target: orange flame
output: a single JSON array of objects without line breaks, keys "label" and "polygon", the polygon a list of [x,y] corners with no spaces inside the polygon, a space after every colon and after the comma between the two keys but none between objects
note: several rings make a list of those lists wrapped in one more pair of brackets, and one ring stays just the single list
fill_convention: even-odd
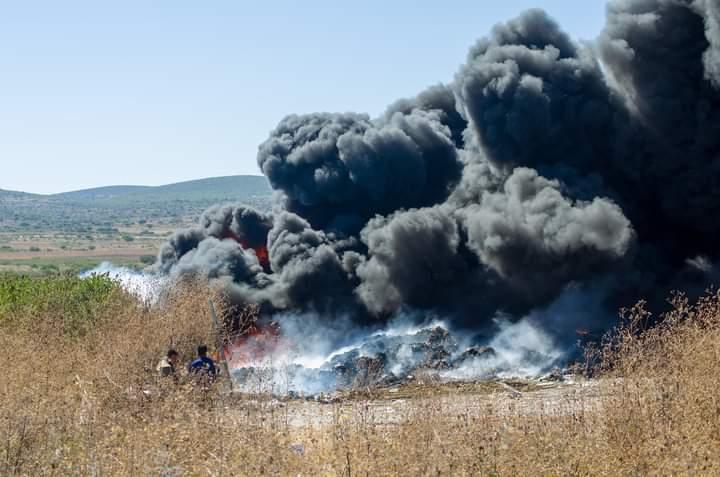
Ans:
[{"label": "orange flame", "polygon": [[240,245],[245,249],[253,249],[259,262],[264,269],[269,269],[269,256],[267,248],[265,245],[260,245],[256,247],[252,247],[245,241],[239,241]]},{"label": "orange flame", "polygon": [[288,343],[282,338],[280,329],[277,322],[271,322],[266,324],[260,324],[256,323],[246,330],[225,347],[224,351],[226,360],[230,368],[238,368],[250,366],[257,364],[283,347]]},{"label": "orange flame", "polygon": [[240,239],[233,231],[227,230],[221,239],[231,239],[240,244],[243,249],[248,250],[250,249],[254,251],[257,258],[260,264],[266,272],[270,269],[269,262],[269,256],[267,248],[264,244],[253,247],[248,241]]}]

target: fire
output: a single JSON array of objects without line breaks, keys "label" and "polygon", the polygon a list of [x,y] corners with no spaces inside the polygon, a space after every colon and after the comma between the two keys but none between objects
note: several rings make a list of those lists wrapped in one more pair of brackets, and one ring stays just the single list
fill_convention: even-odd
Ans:
[{"label": "fire", "polygon": [[264,269],[269,270],[269,256],[267,248],[265,245],[260,245],[255,247],[251,247],[246,241],[239,241],[240,245],[245,249],[250,249],[254,250],[259,262]]},{"label": "fire", "polygon": [[282,338],[279,324],[273,321],[266,324],[255,323],[234,339],[224,348],[225,358],[230,368],[239,368],[256,365],[262,362],[267,358],[273,355],[278,351],[285,348],[288,343]]},{"label": "fire", "polygon": [[222,239],[231,239],[238,243],[243,249],[248,250],[253,250],[259,262],[263,269],[267,271],[270,269],[269,264],[269,256],[267,246],[263,244],[255,246],[252,246],[247,240],[243,240],[230,230],[227,230],[225,234],[222,237]]}]

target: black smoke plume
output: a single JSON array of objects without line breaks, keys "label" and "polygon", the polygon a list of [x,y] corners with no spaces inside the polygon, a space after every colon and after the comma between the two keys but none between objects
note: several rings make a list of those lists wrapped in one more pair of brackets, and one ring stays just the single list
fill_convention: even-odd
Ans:
[{"label": "black smoke plume", "polygon": [[[322,113],[285,117],[258,150],[258,163],[279,198],[272,215],[239,206],[215,207],[204,213],[197,228],[176,232],[161,250],[156,267],[164,273],[200,272],[225,283],[237,302],[257,302],[270,313],[285,310],[316,312],[330,320],[343,316],[362,322],[387,319],[404,307],[435,312],[457,324],[480,332],[491,330],[495,316],[542,316],[549,330],[563,336],[565,326],[606,327],[614,309],[643,297],[658,305],[673,287],[700,292],[714,280],[720,249],[714,244],[720,232],[720,4],[715,0],[615,0],[607,6],[607,25],[595,43],[578,44],[541,10],[531,10],[495,28],[473,46],[449,85],[435,85],[415,97],[394,102],[378,119],[359,114]],[[581,310],[584,318],[551,316],[550,310]],[[583,310],[582,297],[592,297]]]}]

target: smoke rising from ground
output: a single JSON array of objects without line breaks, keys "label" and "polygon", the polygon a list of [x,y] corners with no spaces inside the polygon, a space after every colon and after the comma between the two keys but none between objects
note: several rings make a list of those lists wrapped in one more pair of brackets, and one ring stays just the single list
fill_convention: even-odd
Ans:
[{"label": "smoke rising from ground", "polygon": [[[286,116],[259,148],[257,161],[279,198],[272,215],[241,206],[217,206],[205,212],[196,228],[176,232],[161,249],[156,268],[164,273],[198,272],[225,282],[234,301],[260,303],[267,314],[314,312],[330,321],[347,316],[363,325],[389,319],[405,307],[435,312],[453,324],[483,334],[496,332],[498,315],[511,321],[534,315],[531,326],[562,340],[572,340],[568,328],[602,329],[612,324],[612,310],[644,297],[658,304],[671,288],[701,290],[712,281],[719,256],[714,240],[720,228],[720,7],[715,0],[616,0],[608,3],[606,27],[594,43],[578,44],[541,10],[532,10],[496,27],[474,45],[448,85],[435,85],[413,98],[397,100],[378,119],[355,113],[322,113]],[[582,303],[565,307],[569,292]],[[550,309],[566,315],[560,318],[540,311]],[[583,299],[594,313],[583,310]]]}]

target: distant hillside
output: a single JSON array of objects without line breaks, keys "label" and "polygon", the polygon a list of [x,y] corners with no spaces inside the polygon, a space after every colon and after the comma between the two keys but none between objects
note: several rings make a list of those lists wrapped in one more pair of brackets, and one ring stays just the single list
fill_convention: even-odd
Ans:
[{"label": "distant hillside", "polygon": [[242,200],[254,196],[269,196],[271,191],[266,178],[262,176],[243,175],[245,176],[228,176],[202,179],[170,184],[161,186],[111,186],[68,192],[54,195],[49,197],[73,202],[82,201],[95,201],[108,206],[115,204],[120,205],[135,202],[147,202],[199,201],[208,202]]},{"label": "distant hillside", "polygon": [[37,195],[28,193],[9,190],[0,189],[0,200],[5,199],[21,199],[28,198],[37,197]]},{"label": "distant hillside", "polygon": [[146,186],[118,185],[116,186],[109,186],[73,191],[50,195],[49,197],[65,200],[90,200],[114,198],[138,193],[150,189],[154,187]]},{"label": "distant hillside", "polygon": [[262,210],[270,210],[271,189],[265,177],[245,175],[210,178],[157,186],[118,185],[81,190],[49,195],[31,194],[13,191],[0,190],[0,231],[21,232],[44,230],[83,231],[112,228],[113,225],[130,223],[139,220],[168,224],[178,224],[196,220],[202,211],[215,203],[234,202],[244,203]]}]

